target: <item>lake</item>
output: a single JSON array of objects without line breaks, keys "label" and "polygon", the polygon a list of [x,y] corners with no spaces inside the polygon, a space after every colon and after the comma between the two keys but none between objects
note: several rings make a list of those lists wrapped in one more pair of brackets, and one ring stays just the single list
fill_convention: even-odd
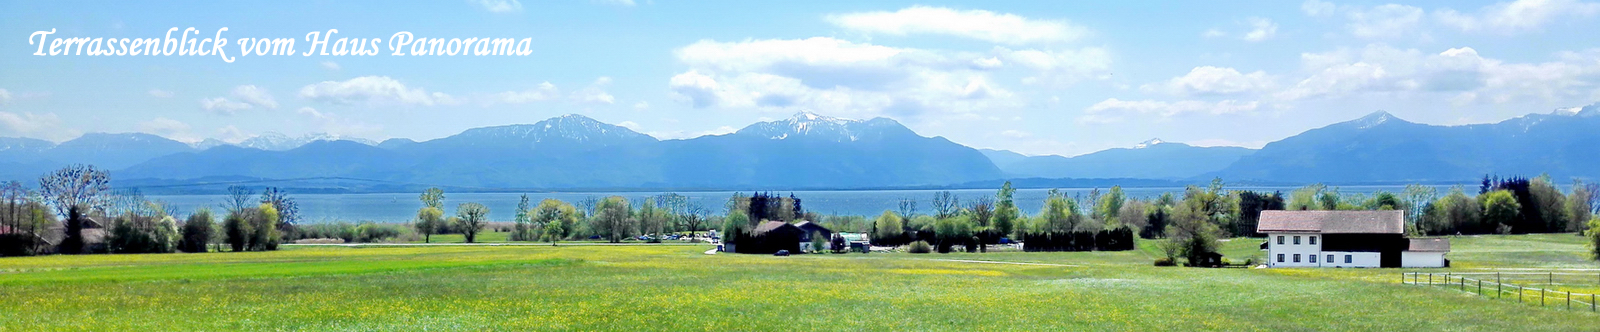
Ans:
[{"label": "lake", "polygon": [[[341,221],[354,222],[360,221],[403,222],[411,220],[421,205],[418,193],[330,194],[291,195],[298,203],[304,223],[321,223]],[[901,199],[916,199],[918,210],[924,213],[932,211],[931,201],[937,190],[843,190],[839,191],[807,191],[773,192],[785,196],[792,194],[801,199],[803,208],[809,211],[825,214],[875,216],[886,210],[897,210]],[[457,203],[476,202],[491,208],[490,219],[497,221],[508,221],[513,219],[521,193],[446,193],[446,214],[453,214]],[[149,199],[167,202],[176,207],[180,215],[207,206],[219,210],[226,196],[222,195],[151,195]],[[589,197],[621,196],[635,201],[663,193],[659,192],[589,192],[557,193],[528,193],[531,205],[536,205],[541,199],[552,198],[575,204]],[[723,213],[724,202],[735,193],[731,191],[678,192],[692,202],[704,205],[715,214]],[[1018,189],[1015,195],[1016,205],[1026,214],[1035,214],[1041,207],[1049,189]],[[1124,193],[1133,198],[1153,198],[1170,191],[1181,198],[1182,188],[1126,188]],[[1378,191],[1403,192],[1404,186],[1340,186],[1340,193],[1369,195]],[[995,195],[996,190],[988,189],[949,190],[965,204],[978,197]],[[1287,195],[1294,187],[1236,187],[1229,190],[1282,191]],[[1087,197],[1093,188],[1062,188],[1063,193]],[[1443,196],[1450,186],[1437,186]]]}]

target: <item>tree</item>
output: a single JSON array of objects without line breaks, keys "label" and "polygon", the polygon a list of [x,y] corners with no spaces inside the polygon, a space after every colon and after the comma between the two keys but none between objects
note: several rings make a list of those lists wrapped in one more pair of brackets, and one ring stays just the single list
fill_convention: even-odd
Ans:
[{"label": "tree", "polygon": [[709,217],[709,210],[703,204],[691,202],[686,205],[682,219],[684,230],[688,231],[690,237],[694,237],[697,231],[705,227]]},{"label": "tree", "polygon": [[951,246],[969,241],[973,236],[973,227],[969,218],[965,216],[955,216],[950,218],[938,219],[934,225],[934,233],[936,237],[938,250],[941,252],[949,252]]},{"label": "tree", "polygon": [[214,235],[214,221],[210,208],[202,208],[190,215],[182,226],[181,235],[181,240],[178,246],[178,250],[191,253],[200,253],[208,251],[207,246]]},{"label": "tree", "polygon": [[1179,205],[1175,206],[1171,224],[1167,230],[1168,241],[1180,244],[1182,254],[1192,266],[1203,260],[1205,254],[1215,252],[1218,247],[1217,237],[1220,231],[1216,225],[1207,214],[1204,200],[1187,197]]},{"label": "tree", "polygon": [[1310,185],[1291,191],[1289,199],[1286,205],[1286,210],[1319,210],[1324,209],[1322,203],[1318,200],[1322,192],[1326,189],[1325,185],[1319,183]]},{"label": "tree", "polygon": [[618,243],[627,238],[636,230],[636,221],[631,216],[629,204],[627,200],[619,196],[611,196],[600,201],[596,207],[596,214],[591,220],[591,229],[596,233],[612,243]]},{"label": "tree", "polygon": [[574,229],[583,218],[583,214],[575,206],[556,199],[543,199],[533,212],[533,225],[544,229],[543,235],[550,241],[555,241],[547,237],[564,238]]},{"label": "tree", "polygon": [[536,230],[533,224],[529,199],[527,194],[521,195],[515,212],[513,230],[507,239],[511,241],[532,241],[536,240],[540,237],[535,234]]},{"label": "tree", "polygon": [[724,242],[735,239],[750,229],[751,222],[747,213],[741,210],[734,210],[729,212],[724,219],[721,229],[721,236]]},{"label": "tree", "polygon": [[1521,206],[1516,200],[1510,191],[1504,190],[1496,190],[1480,196],[1485,224],[1496,227],[1496,232],[1501,233],[1509,233],[1512,229],[1512,224],[1516,223]]},{"label": "tree", "polygon": [[419,198],[423,203],[425,207],[430,207],[442,210],[444,206],[443,201],[445,197],[442,189],[436,187],[432,187],[427,189],[421,194]]},{"label": "tree", "polygon": [[1020,215],[1020,211],[1016,206],[1014,200],[1015,191],[1010,181],[1006,181],[1001,187],[996,194],[996,201],[992,227],[995,232],[1002,235],[1011,235],[1013,231],[1017,229],[1015,226]]},{"label": "tree", "polygon": [[466,243],[475,243],[476,236],[488,222],[487,217],[490,210],[482,204],[469,202],[458,205],[457,210],[457,218],[455,226],[464,236]]},{"label": "tree", "polygon": [[1393,194],[1386,191],[1379,191],[1367,202],[1365,203],[1363,207],[1370,210],[1400,210],[1403,208],[1403,204],[1399,198]]},{"label": "tree", "polygon": [[908,217],[913,216],[917,214],[917,201],[912,198],[901,198],[898,203],[898,214],[901,216]]},{"label": "tree", "polygon": [[904,222],[901,216],[892,211],[886,210],[874,220],[872,237],[874,241],[883,244],[893,243],[897,245],[904,234]]},{"label": "tree", "polygon": [[1587,229],[1587,221],[1593,218],[1595,208],[1594,203],[1596,184],[1588,184],[1575,178],[1572,191],[1567,200],[1568,216],[1571,221],[1567,231],[1572,231],[1581,232]]},{"label": "tree", "polygon": [[266,187],[261,196],[260,203],[271,205],[278,214],[275,223],[275,228],[281,232],[293,236],[296,226],[300,220],[297,202],[285,192],[275,187]]},{"label": "tree", "polygon": [[1538,211],[1539,220],[1529,220],[1535,224],[1531,232],[1559,232],[1567,230],[1570,216],[1567,207],[1567,199],[1553,183],[1547,174],[1530,181],[1529,192],[1532,203],[1536,205],[1534,209]]},{"label": "tree", "polygon": [[1600,260],[1600,218],[1592,218],[1587,223],[1588,232],[1586,232],[1589,242],[1591,258],[1596,260]]},{"label": "tree", "polygon": [[250,198],[254,193],[248,188],[240,186],[230,186],[227,188],[228,194],[224,203],[230,213],[241,211],[254,207]]},{"label": "tree", "polygon": [[542,238],[546,241],[550,242],[553,246],[559,241],[564,238],[567,230],[564,222],[553,222],[542,227]]},{"label": "tree", "polygon": [[1409,228],[1420,230],[1419,222],[1424,219],[1424,211],[1430,203],[1434,202],[1438,197],[1438,191],[1435,187],[1416,184],[1411,184],[1406,186],[1404,191],[1402,203],[1406,210],[1406,220]]},{"label": "tree", "polygon": [[644,235],[650,236],[653,242],[659,242],[669,216],[666,210],[658,208],[653,198],[645,198],[633,218],[637,221],[639,232]]},{"label": "tree", "polygon": [[1113,186],[1105,195],[1100,198],[1095,208],[1095,217],[1104,222],[1110,227],[1114,224],[1120,224],[1119,216],[1123,205],[1126,203],[1126,196],[1123,189],[1119,186]]},{"label": "tree", "polygon": [[419,209],[416,219],[413,223],[413,226],[419,234],[425,235],[425,243],[431,243],[431,235],[436,234],[438,230],[444,223],[444,212],[439,208],[428,206]]},{"label": "tree", "polygon": [[57,214],[63,217],[69,217],[70,209],[77,207],[81,208],[80,213],[92,213],[105,210],[108,202],[102,194],[110,192],[109,176],[107,172],[91,165],[73,164],[45,175],[39,179],[39,192],[44,198],[46,202],[56,210]]},{"label": "tree", "polygon": [[1147,239],[1151,239],[1162,238],[1166,236],[1166,230],[1170,220],[1169,207],[1158,205],[1153,205],[1148,208],[1146,214],[1147,226],[1140,231],[1140,237]]},{"label": "tree", "polygon": [[141,215],[131,212],[127,212],[112,220],[108,233],[107,248],[112,253],[169,253],[174,249],[173,240],[177,234],[175,222],[170,216],[160,215]]},{"label": "tree", "polygon": [[253,232],[248,216],[257,213],[252,209],[246,208],[244,209],[231,211],[225,216],[223,224],[223,233],[225,237],[225,241],[234,252],[240,252],[248,249],[249,239]]},{"label": "tree", "polygon": [[1077,200],[1066,196],[1055,190],[1051,190],[1048,194],[1040,218],[1043,222],[1038,231],[1045,233],[1065,233],[1075,231],[1085,218],[1082,214]]},{"label": "tree", "polygon": [[939,191],[934,194],[932,202],[935,212],[934,218],[939,219],[944,219],[953,217],[960,209],[959,198],[954,195],[949,191]]},{"label": "tree", "polygon": [[261,251],[276,250],[281,238],[280,233],[276,227],[278,219],[280,221],[280,214],[272,204],[261,204],[250,217],[250,224],[251,234],[249,238],[249,248],[253,251]]},{"label": "tree", "polygon": [[[980,197],[974,201],[967,210],[967,216],[970,220],[972,225],[972,231],[978,235],[980,240],[979,245],[985,246],[999,237],[993,234],[991,225],[994,213],[993,205],[991,197]],[[983,248],[985,252],[987,248]]]},{"label": "tree", "polygon": [[82,235],[82,230],[84,227],[84,217],[82,213],[84,207],[74,204],[68,206],[66,216],[65,232],[64,237],[60,245],[60,252],[64,254],[82,254],[85,247],[85,242]]}]

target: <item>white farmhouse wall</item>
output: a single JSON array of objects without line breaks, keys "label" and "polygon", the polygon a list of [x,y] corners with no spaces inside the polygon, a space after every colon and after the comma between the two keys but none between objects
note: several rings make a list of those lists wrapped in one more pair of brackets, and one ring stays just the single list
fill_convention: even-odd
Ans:
[{"label": "white farmhouse wall", "polygon": [[1420,252],[1406,251],[1402,253],[1402,267],[1444,267],[1445,252]]},{"label": "white farmhouse wall", "polygon": [[[1269,267],[1370,267],[1375,268],[1381,266],[1381,254],[1377,252],[1345,252],[1321,251],[1324,240],[1322,234],[1308,233],[1269,233],[1267,238],[1268,246],[1267,263]],[[1317,244],[1311,244],[1310,237],[1317,237]],[[1284,237],[1283,245],[1278,244],[1278,236]],[[1300,237],[1300,244],[1295,244],[1294,239],[1295,235]],[[1298,254],[1300,258],[1298,263],[1293,258]],[[1351,260],[1348,264],[1345,259],[1347,254]],[[1328,261],[1329,255],[1332,255],[1333,261]],[[1280,263],[1279,259],[1280,253],[1283,258]]]},{"label": "white farmhouse wall", "polygon": [[[1322,261],[1320,257],[1315,264],[1310,257],[1321,252],[1322,238],[1321,234],[1297,233],[1269,233],[1268,238],[1268,267],[1319,267]],[[1310,244],[1310,239],[1313,235],[1318,238],[1316,244]],[[1300,244],[1295,244],[1294,239],[1296,236],[1300,237]],[[1281,235],[1285,241],[1280,245],[1277,241]],[[1297,263],[1294,258],[1296,254],[1300,255],[1300,259]],[[1284,259],[1280,262],[1278,258],[1281,253]]]},{"label": "white farmhouse wall", "polygon": [[[1349,252],[1329,251],[1322,253],[1325,259],[1329,255],[1333,255],[1335,259],[1332,263],[1324,263],[1321,267],[1338,267],[1361,268],[1374,268],[1381,267],[1381,254],[1377,252]],[[1350,263],[1345,263],[1345,257],[1347,254],[1351,259]]]}]

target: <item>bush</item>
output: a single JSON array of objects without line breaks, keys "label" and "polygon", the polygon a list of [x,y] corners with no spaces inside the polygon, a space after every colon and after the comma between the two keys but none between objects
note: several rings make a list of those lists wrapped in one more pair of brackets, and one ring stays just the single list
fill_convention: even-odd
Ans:
[{"label": "bush", "polygon": [[210,239],[214,237],[214,223],[209,209],[203,209],[191,214],[182,227],[180,241],[178,245],[178,250],[191,253],[207,252]]},{"label": "bush", "polygon": [[406,227],[396,224],[363,223],[355,227],[355,242],[368,243],[382,242],[399,237],[404,233]]},{"label": "bush", "polygon": [[9,233],[7,234],[0,234],[0,257],[11,256],[29,256],[34,254],[34,235],[23,233]]},{"label": "bush", "polygon": [[1154,262],[1154,266],[1176,266],[1175,260],[1171,258],[1166,257],[1157,258]]},{"label": "bush", "polygon": [[924,241],[915,241],[908,245],[907,251],[910,253],[919,254],[932,253],[932,246]]},{"label": "bush", "polygon": [[175,248],[173,241],[177,234],[175,222],[171,217],[142,216],[128,213],[113,220],[108,236],[107,245],[110,251],[116,253],[165,253],[172,252]]}]

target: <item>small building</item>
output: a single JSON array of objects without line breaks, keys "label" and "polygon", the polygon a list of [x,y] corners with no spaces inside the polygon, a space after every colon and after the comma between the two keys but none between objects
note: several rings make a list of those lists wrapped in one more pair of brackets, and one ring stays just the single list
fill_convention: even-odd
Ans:
[{"label": "small building", "polygon": [[809,221],[802,221],[793,225],[798,228],[803,232],[800,241],[800,248],[806,251],[818,251],[827,248],[811,248],[814,239],[819,237],[825,241],[832,240],[833,231],[825,227]]},{"label": "small building", "polygon": [[726,250],[738,253],[763,254],[772,254],[784,249],[792,253],[799,252],[803,231],[795,225],[780,221],[768,221],[759,225],[747,235],[738,237],[726,243]]},{"label": "small building", "polygon": [[1447,267],[1449,261],[1443,257],[1449,250],[1448,238],[1409,239],[1404,234],[1404,212],[1397,210],[1378,211],[1261,211],[1257,232],[1267,234],[1268,240],[1261,248],[1268,252],[1267,263],[1268,267]]}]

